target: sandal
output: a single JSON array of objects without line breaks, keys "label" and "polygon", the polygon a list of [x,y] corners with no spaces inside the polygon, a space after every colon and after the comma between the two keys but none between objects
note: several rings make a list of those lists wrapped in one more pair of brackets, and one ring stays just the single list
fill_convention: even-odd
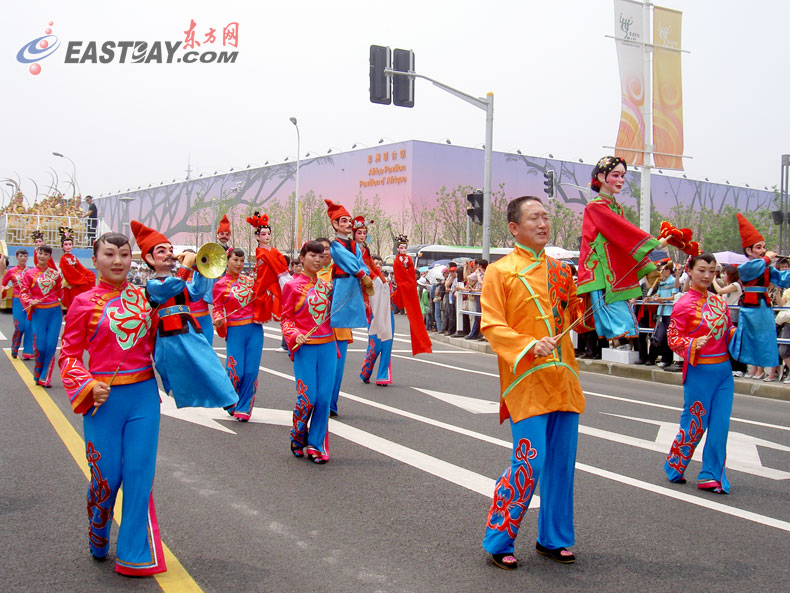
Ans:
[{"label": "sandal", "polygon": [[302,449],[302,447],[298,446],[295,442],[291,441],[290,444],[290,449],[294,457],[298,458],[302,458],[304,457],[304,453]]},{"label": "sandal", "polygon": [[669,479],[669,482],[679,484],[686,484],[687,482],[687,480],[683,477],[681,475],[681,477],[674,479]]},{"label": "sandal", "polygon": [[518,561],[512,554],[508,553],[509,554],[491,554],[494,565],[505,570],[512,570],[516,569],[518,565]]},{"label": "sandal", "polygon": [[561,563],[574,563],[576,560],[575,555],[570,551],[563,547],[554,549],[551,549],[541,545],[540,543],[536,543],[536,549],[537,553],[546,556],[555,561]]}]

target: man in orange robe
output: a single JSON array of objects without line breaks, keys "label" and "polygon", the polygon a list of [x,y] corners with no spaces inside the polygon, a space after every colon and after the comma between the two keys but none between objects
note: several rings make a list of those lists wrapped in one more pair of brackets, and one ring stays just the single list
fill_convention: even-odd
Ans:
[{"label": "man in orange robe", "polygon": [[500,422],[510,418],[513,437],[513,453],[511,464],[497,482],[482,546],[491,554],[495,565],[508,570],[516,568],[514,541],[539,479],[543,476],[536,551],[562,563],[575,562],[575,555],[565,548],[574,545],[573,506],[573,486],[579,416],[584,410],[585,402],[580,384],[571,336],[563,333],[580,314],[581,308],[569,265],[544,255],[544,249],[549,237],[549,222],[545,208],[539,198],[524,196],[510,201],[507,213],[508,227],[515,240],[515,251],[488,266],[482,289],[482,332],[497,355],[500,375]]}]

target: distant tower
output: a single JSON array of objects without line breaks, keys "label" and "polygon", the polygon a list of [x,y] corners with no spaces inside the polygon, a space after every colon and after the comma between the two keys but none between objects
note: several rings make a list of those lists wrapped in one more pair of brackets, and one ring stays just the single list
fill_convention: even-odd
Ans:
[{"label": "distant tower", "polygon": [[190,180],[191,176],[191,154],[188,154],[188,165],[186,171],[186,180]]}]

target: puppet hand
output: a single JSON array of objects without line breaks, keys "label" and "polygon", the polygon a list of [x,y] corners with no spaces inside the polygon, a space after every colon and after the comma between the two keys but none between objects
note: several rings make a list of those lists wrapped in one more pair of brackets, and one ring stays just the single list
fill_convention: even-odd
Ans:
[{"label": "puppet hand", "polygon": [[668,238],[667,237],[663,237],[663,238],[658,239],[659,245],[660,243],[661,248],[665,248],[668,242]]},{"label": "puppet hand", "polygon": [[370,276],[364,275],[361,280],[362,284],[365,291],[368,296],[373,296],[374,292],[373,282]]},{"label": "puppet hand", "polygon": [[191,268],[195,265],[196,259],[196,254],[191,252],[186,252],[179,255],[178,258],[182,265],[186,267]]},{"label": "puppet hand", "polygon": [[771,251],[766,251],[765,256],[766,256],[770,259],[774,259],[777,255],[775,252]]},{"label": "puppet hand", "polygon": [[660,273],[656,270],[652,270],[654,271],[649,272],[646,277],[646,280],[649,286],[652,286],[655,281],[661,278]]}]

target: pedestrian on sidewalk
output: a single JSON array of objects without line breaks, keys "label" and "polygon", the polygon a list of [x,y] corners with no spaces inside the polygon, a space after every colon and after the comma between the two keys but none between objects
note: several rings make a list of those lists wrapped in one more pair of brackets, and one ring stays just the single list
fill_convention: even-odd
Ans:
[{"label": "pedestrian on sidewalk", "polygon": [[488,267],[482,294],[482,331],[498,358],[500,381],[500,422],[510,418],[513,441],[511,464],[497,482],[487,521],[483,546],[498,567],[508,570],[518,567],[513,546],[521,523],[540,479],[541,501],[538,522],[537,552],[561,563],[575,563],[575,555],[567,548],[575,544],[573,513],[573,490],[579,416],[584,410],[585,401],[578,378],[578,370],[570,334],[565,332],[581,311],[569,265],[547,256],[543,250],[549,238],[549,219],[541,199],[525,195],[509,202],[507,210],[508,227],[515,240],[515,250]]}]

